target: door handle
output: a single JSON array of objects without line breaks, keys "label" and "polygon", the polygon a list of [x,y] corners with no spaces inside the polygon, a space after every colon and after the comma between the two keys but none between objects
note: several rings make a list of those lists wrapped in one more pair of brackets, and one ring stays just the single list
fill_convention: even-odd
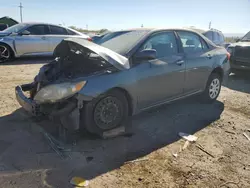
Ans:
[{"label": "door handle", "polygon": [[210,54],[208,54],[207,57],[209,59],[211,59],[213,56]]},{"label": "door handle", "polygon": [[43,40],[45,40],[47,38],[44,36],[40,38]]},{"label": "door handle", "polygon": [[178,60],[176,63],[176,64],[181,66],[184,62],[184,60]]}]

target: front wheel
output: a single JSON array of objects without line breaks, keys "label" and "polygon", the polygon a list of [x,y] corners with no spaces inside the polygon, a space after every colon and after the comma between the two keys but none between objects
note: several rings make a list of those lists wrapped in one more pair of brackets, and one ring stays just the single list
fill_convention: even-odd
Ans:
[{"label": "front wheel", "polygon": [[7,45],[1,44],[0,45],[0,63],[3,63],[11,59],[11,51]]},{"label": "front wheel", "polygon": [[128,103],[127,99],[123,93],[124,92],[122,92],[118,90],[113,90],[103,95],[96,99],[85,104],[83,111],[81,113],[81,127],[85,127],[86,128],[88,132],[96,134],[101,134],[106,131],[113,129],[120,126],[121,125],[127,120],[128,116]]},{"label": "front wheel", "polygon": [[222,82],[220,75],[216,73],[212,73],[214,74],[211,74],[209,78],[207,83],[206,88],[202,95],[202,100],[206,103],[211,103],[215,101],[219,95],[221,90],[221,80]]}]

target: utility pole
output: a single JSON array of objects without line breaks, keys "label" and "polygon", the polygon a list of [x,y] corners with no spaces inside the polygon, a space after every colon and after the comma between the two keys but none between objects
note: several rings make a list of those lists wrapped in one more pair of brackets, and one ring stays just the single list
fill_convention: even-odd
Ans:
[{"label": "utility pole", "polygon": [[209,23],[209,29],[211,29],[211,20]]},{"label": "utility pole", "polygon": [[21,24],[23,22],[22,15],[22,11],[23,7],[21,1],[19,6],[18,6],[20,9],[20,14]]}]

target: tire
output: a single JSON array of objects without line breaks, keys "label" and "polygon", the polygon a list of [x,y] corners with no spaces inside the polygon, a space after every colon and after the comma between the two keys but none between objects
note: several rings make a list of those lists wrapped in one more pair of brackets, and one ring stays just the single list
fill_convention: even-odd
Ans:
[{"label": "tire", "polygon": [[3,63],[10,60],[12,57],[12,53],[11,49],[7,45],[0,43],[0,63]]},{"label": "tire", "polygon": [[84,107],[81,112],[81,125],[80,129],[86,129],[88,132],[99,135],[106,131],[113,129],[120,126],[121,125],[127,120],[128,116],[128,102],[126,97],[123,92],[122,92],[118,90],[113,90],[111,91],[106,93],[96,99],[93,100],[85,104]]},{"label": "tire", "polygon": [[209,78],[207,82],[206,88],[203,93],[202,96],[202,101],[205,103],[213,103],[218,97],[220,93],[221,89],[222,80],[220,75],[216,73],[212,73]]}]

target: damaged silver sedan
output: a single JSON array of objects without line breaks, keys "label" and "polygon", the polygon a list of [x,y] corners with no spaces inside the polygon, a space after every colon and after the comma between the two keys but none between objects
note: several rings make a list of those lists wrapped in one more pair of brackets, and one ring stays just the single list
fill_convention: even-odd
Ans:
[{"label": "damaged silver sedan", "polygon": [[[196,94],[201,94],[201,98],[207,102],[211,102],[215,101],[220,92],[222,80],[229,73],[229,55],[225,49],[216,46],[200,34],[190,30],[182,29],[145,29],[141,30],[133,30],[98,45],[83,39],[71,38],[63,40],[56,48],[54,52],[55,60],[47,64],[42,67],[32,83],[19,86],[16,87],[16,96],[18,101],[23,108],[35,116],[49,116],[56,120],[68,130],[72,130],[85,129],[92,133],[99,134],[119,126],[126,121],[128,117],[147,109]],[[29,92],[29,97],[26,93]]]}]

